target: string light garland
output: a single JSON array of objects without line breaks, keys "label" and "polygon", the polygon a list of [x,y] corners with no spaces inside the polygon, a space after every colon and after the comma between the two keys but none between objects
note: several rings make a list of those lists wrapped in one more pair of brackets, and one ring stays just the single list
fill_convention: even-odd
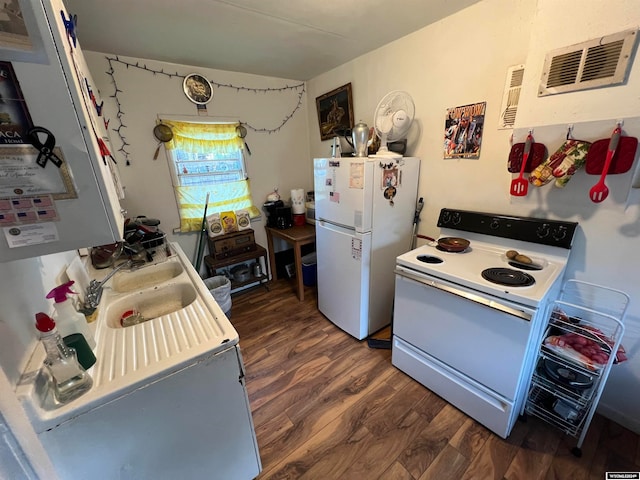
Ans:
[{"label": "string light garland", "polygon": [[[174,71],[173,73],[147,67],[147,65],[139,62],[129,62],[122,60],[117,56],[113,57],[105,56],[110,68],[105,72],[111,79],[114,89],[114,93],[109,97],[114,99],[116,106],[116,117],[118,124],[113,130],[118,136],[122,145],[118,150],[126,158],[126,165],[130,165],[130,153],[127,148],[131,145],[127,141],[123,129],[128,128],[123,120],[125,113],[122,108],[119,96],[123,91],[118,86],[116,78],[114,65],[115,63],[123,65],[127,68],[134,68],[146,71],[156,75],[161,75],[170,78],[175,78],[183,79],[187,76]],[[293,85],[288,85],[281,87],[256,88],[228,83],[221,83],[210,80],[209,81],[213,87],[233,89],[238,93],[242,92],[265,93],[278,93],[292,91],[296,91],[298,97],[296,105],[289,114],[287,114],[278,126],[271,128],[265,127],[261,128],[254,126],[247,122],[240,120],[238,121],[247,128],[258,133],[265,133],[270,134],[278,132],[295,114],[302,107],[303,97],[306,90],[306,86],[304,82]]]}]

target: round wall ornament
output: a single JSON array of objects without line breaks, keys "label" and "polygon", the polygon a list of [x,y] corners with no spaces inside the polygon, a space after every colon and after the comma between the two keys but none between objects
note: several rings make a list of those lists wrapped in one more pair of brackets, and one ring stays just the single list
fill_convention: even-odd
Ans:
[{"label": "round wall ornament", "polygon": [[185,76],[183,83],[183,90],[188,99],[195,104],[202,105],[206,104],[212,100],[213,96],[213,91],[211,83],[204,77],[198,74],[193,73]]}]

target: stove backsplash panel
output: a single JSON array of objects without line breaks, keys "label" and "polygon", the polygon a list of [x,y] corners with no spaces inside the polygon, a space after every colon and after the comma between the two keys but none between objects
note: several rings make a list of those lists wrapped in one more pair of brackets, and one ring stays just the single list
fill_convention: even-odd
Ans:
[{"label": "stove backsplash panel", "polygon": [[439,227],[493,236],[570,249],[578,223],[537,218],[489,213],[443,208],[440,213],[437,225]]}]

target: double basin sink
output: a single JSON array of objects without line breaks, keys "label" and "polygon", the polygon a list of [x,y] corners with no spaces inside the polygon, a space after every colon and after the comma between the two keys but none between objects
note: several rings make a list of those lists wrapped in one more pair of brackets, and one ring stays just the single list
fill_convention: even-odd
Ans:
[{"label": "double basin sink", "polygon": [[129,271],[121,270],[107,283],[106,290],[110,287],[105,304],[105,316],[103,320],[108,328],[127,328],[135,325],[125,323],[123,327],[122,317],[128,312],[136,312],[141,322],[153,320],[186,307],[194,302],[197,296],[196,290],[191,282],[175,281],[185,273],[182,264],[173,260],[165,262]]},{"label": "double basin sink", "polygon": [[[73,417],[186,367],[203,358],[211,358],[220,352],[237,344],[239,336],[178,244],[172,243],[170,256],[137,269],[117,271],[103,286],[103,292],[94,321],[89,326],[94,332],[97,346],[94,351],[97,361],[89,370],[94,382],[91,390],[72,402],[62,405],[42,403],[38,394],[38,378],[45,355],[39,343],[28,363],[17,388],[18,397],[23,399],[26,411],[37,432],[44,431]],[[142,320],[130,326],[123,326],[121,320],[126,311],[137,311]],[[87,271],[89,277],[99,281],[112,270],[95,270],[88,266]]]},{"label": "double basin sink", "polygon": [[[171,247],[173,254],[155,263],[130,270],[123,269],[117,272],[105,283],[95,322],[96,356],[98,360],[93,368],[94,385],[133,380],[140,374],[147,374],[197,354],[221,348],[228,342],[232,344],[238,340],[237,333],[180,247],[172,242]],[[93,271],[94,277],[97,281],[109,272]],[[133,323],[122,320],[133,313],[138,317]]]}]

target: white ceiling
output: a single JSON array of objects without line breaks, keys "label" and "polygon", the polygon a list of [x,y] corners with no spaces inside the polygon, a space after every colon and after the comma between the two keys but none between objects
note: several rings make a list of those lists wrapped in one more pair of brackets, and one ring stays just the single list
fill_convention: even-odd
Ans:
[{"label": "white ceiling", "polygon": [[299,80],[307,80],[469,6],[481,0],[179,0],[65,0],[69,13],[78,15],[77,34],[83,49],[100,52],[180,64]]}]

